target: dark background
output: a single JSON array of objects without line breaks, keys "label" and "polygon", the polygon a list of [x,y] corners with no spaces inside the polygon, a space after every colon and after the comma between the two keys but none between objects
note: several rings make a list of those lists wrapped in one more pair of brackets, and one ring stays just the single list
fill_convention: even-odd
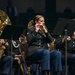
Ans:
[{"label": "dark background", "polygon": [[[13,0],[13,2],[16,7],[18,12],[18,16],[16,22],[11,24],[18,25],[19,25],[27,27],[28,22],[37,14],[41,14],[44,15],[46,21],[46,25],[48,28],[50,32],[54,32],[53,31],[57,23],[59,18],[67,18],[71,19],[75,18],[75,0]],[[0,9],[4,11],[5,11],[5,8],[7,4],[7,0],[0,0]],[[28,14],[27,16],[27,12],[26,12],[29,7],[32,7],[34,9],[35,13],[29,16]],[[67,11],[69,12],[65,12],[66,7],[69,7],[71,10],[71,12]]]}]

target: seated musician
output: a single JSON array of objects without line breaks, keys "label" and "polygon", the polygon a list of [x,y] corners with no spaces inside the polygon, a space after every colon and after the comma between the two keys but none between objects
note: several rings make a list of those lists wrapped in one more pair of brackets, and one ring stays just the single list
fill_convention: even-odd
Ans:
[{"label": "seated musician", "polygon": [[12,57],[8,55],[8,51],[7,48],[8,44],[4,39],[0,39],[0,75],[11,75],[12,71],[11,73],[11,65],[12,67],[11,62],[11,60],[13,64],[13,57]]},{"label": "seated musician", "polygon": [[[20,40],[14,40],[16,41],[12,40],[13,48],[13,54],[15,61],[17,60],[20,68],[22,72],[23,75],[28,75],[27,66],[25,60],[25,51],[27,48],[27,43],[26,45],[27,40],[26,42],[26,37],[22,35],[21,35],[19,39]],[[20,72],[19,71],[19,73],[20,73]]]},{"label": "seated musician", "polygon": [[[49,61],[52,59],[53,60],[54,70],[54,75],[58,75],[58,72],[61,71],[62,71],[61,56],[61,52],[57,50],[50,50],[49,52],[47,43],[52,42],[53,38],[52,37],[48,31],[44,24],[45,22],[44,23],[45,20],[43,16],[41,15],[36,15],[31,22],[31,26],[33,27],[29,28],[28,27],[27,36],[27,40],[29,45],[28,46],[27,54],[25,55],[27,55],[26,60],[28,60],[32,62],[33,61],[37,61],[41,60],[41,68],[42,72],[41,75],[49,75],[50,70],[50,66],[52,61]],[[32,74],[35,75],[37,74]]]},{"label": "seated musician", "polygon": [[65,40],[67,40],[67,64],[68,64],[70,68],[69,68],[71,71],[71,75],[75,75],[75,30],[72,35],[73,36],[59,36],[56,41],[55,44],[56,44],[56,48],[61,50],[61,51],[63,54],[63,58],[66,58],[64,57],[65,55]]}]

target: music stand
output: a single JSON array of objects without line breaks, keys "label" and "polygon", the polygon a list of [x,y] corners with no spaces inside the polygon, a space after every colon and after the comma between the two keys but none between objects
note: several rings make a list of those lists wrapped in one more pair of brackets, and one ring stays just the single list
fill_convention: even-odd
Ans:
[{"label": "music stand", "polygon": [[25,28],[26,27],[20,26],[14,26],[10,25],[12,26],[9,25],[5,26],[5,27],[0,37],[1,38],[7,39],[11,40],[11,37],[13,37],[13,40],[18,40],[18,39],[22,33]]},{"label": "music stand", "polygon": [[[63,35],[68,36],[66,35],[71,36],[72,36],[73,33],[75,29],[75,21],[71,19],[69,19],[59,18],[59,19],[53,32],[54,35]],[[66,75],[67,75],[67,38],[65,41],[65,71],[66,69],[65,74]]]},{"label": "music stand", "polygon": [[[72,35],[72,34],[74,30],[75,25],[75,21],[71,19],[69,19],[59,18],[57,23],[54,29],[53,34],[56,35],[64,35],[65,33],[65,29],[67,29],[67,33],[68,35]],[[70,30],[70,31],[69,32],[69,30]]]},{"label": "music stand", "polygon": [[[11,57],[12,55],[12,40],[18,40],[20,36],[25,28],[26,27],[18,26],[14,26],[10,25],[12,26],[8,25],[4,28],[4,29],[0,37],[0,38],[4,39],[8,39],[11,40]],[[11,60],[11,75],[12,75],[12,58]]]}]

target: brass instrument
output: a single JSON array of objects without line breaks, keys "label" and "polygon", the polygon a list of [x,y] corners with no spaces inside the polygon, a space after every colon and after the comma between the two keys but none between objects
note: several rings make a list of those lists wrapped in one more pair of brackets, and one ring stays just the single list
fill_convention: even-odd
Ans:
[{"label": "brass instrument", "polygon": [[[5,12],[1,10],[0,11],[0,37],[6,25],[11,25],[11,22],[9,18]],[[6,43],[2,43],[2,40],[4,39],[0,39],[0,58],[4,55],[4,51],[6,47],[7,44],[8,46],[8,43],[4,42]]]},{"label": "brass instrument", "polygon": [[28,28],[33,28],[33,20],[30,20],[28,24]]},{"label": "brass instrument", "polygon": [[1,35],[6,25],[11,25],[11,22],[9,18],[5,12],[1,10],[0,11],[0,35]]},{"label": "brass instrument", "polygon": [[49,45],[48,51],[49,50],[53,50],[55,48],[55,44],[54,44],[56,40],[54,37],[53,40]]},{"label": "brass instrument", "polygon": [[[20,47],[22,54],[26,55],[25,54],[27,50],[28,45],[27,42],[26,36],[22,36],[23,40],[21,44],[20,43]],[[24,57],[25,57],[25,56],[24,55]]]},{"label": "brass instrument", "polygon": [[22,45],[28,44],[27,43],[27,41],[26,36],[22,35],[19,37],[19,39],[18,43],[16,39],[15,41],[13,40],[12,39],[12,43],[14,47],[15,48],[19,48],[21,44]]}]

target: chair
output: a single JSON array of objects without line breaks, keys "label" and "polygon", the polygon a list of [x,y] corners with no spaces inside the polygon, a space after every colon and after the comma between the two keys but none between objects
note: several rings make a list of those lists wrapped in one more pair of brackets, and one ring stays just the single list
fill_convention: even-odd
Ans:
[{"label": "chair", "polygon": [[26,64],[23,60],[22,56],[20,55],[16,56],[14,59],[14,61],[13,66],[14,64],[13,68],[15,68],[15,75],[17,74],[18,75],[28,75],[27,65]]}]

